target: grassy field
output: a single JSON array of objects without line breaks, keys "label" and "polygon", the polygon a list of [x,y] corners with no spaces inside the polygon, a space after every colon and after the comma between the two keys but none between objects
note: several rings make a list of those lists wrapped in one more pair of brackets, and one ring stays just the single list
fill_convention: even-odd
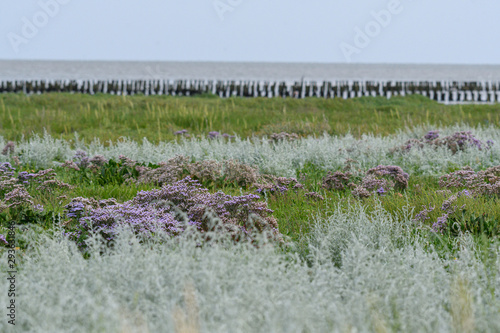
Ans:
[{"label": "grassy field", "polygon": [[[53,94],[41,96],[0,95],[2,125],[0,143],[0,229],[1,274],[8,274],[8,248],[14,243],[18,270],[17,331],[172,332],[494,332],[500,331],[500,130],[498,126],[498,105],[443,106],[420,97],[386,99],[368,98],[349,100],[243,99],[91,96]],[[2,304],[8,304],[8,280],[1,278]],[[271,141],[267,136],[284,131],[300,135]],[[209,131],[236,134],[236,138],[206,137]],[[173,132],[187,128],[192,135],[175,141]],[[12,326],[2,319],[0,330],[7,333]],[[14,224],[15,242],[7,235]]]},{"label": "grassy field", "polygon": [[104,142],[125,137],[138,141],[146,138],[153,142],[173,139],[176,131],[187,129],[191,135],[206,135],[212,131],[245,137],[284,132],[292,132],[302,135],[319,135],[326,132],[332,135],[343,135],[349,132],[357,137],[367,133],[385,135],[424,124],[447,126],[460,122],[474,126],[480,125],[500,125],[500,105],[463,105],[445,106],[421,96],[387,98],[323,99],[315,98],[299,99],[236,98],[224,99],[209,97],[191,97],[139,96],[125,97],[104,95],[96,96],[61,94],[49,94],[30,96],[8,94],[0,96],[0,129],[3,137],[9,140],[15,140],[46,131],[53,136],[71,140],[76,131],[82,139],[90,140],[97,137]]}]

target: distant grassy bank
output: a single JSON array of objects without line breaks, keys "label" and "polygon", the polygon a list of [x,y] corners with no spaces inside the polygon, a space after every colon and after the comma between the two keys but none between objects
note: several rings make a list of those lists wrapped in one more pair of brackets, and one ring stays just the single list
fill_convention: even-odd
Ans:
[{"label": "distant grassy bank", "polygon": [[212,130],[244,137],[254,135],[267,135],[284,131],[305,135],[326,133],[340,135],[350,132],[357,137],[364,133],[387,135],[402,129],[428,123],[444,126],[462,123],[474,126],[481,124],[498,126],[500,122],[500,104],[490,105],[442,105],[421,96],[397,97],[388,100],[382,97],[355,98],[350,100],[310,98],[300,100],[276,98],[236,98],[222,99],[214,97],[119,96],[99,95],[93,96],[56,93],[31,96],[11,94],[0,95],[0,134],[9,140],[16,140],[46,131],[57,138],[72,139],[76,131],[81,138],[88,141],[97,137],[105,141],[127,137],[139,141],[145,138],[153,142],[175,139],[175,131],[186,129],[192,135],[206,135]]}]

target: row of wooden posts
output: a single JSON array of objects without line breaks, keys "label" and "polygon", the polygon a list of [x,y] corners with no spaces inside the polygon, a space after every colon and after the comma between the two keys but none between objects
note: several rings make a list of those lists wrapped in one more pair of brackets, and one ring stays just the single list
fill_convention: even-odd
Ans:
[{"label": "row of wooden posts", "polygon": [[448,103],[459,103],[463,102],[488,103],[500,102],[500,81],[471,82],[427,81],[325,81],[321,82],[307,81],[292,82],[276,81],[242,81],[178,80],[174,81],[164,80],[28,80],[0,81],[0,93],[11,93],[40,94],[50,92],[58,92],[92,94],[133,95],[157,95],[190,96],[205,94],[212,94],[222,97],[238,96],[243,97],[284,97],[301,98],[310,97],[333,98],[349,98],[367,96],[384,96],[388,98],[399,95],[421,94],[439,102]]}]

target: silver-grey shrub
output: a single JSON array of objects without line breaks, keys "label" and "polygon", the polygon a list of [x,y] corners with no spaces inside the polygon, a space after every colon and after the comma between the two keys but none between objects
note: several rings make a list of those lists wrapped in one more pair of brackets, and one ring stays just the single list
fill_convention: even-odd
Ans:
[{"label": "silver-grey shrub", "polygon": [[[25,163],[29,162],[41,167],[53,166],[53,162],[63,162],[72,158],[77,149],[85,150],[90,156],[99,155],[117,160],[121,154],[140,162],[158,163],[178,155],[184,155],[196,160],[236,160],[243,163],[258,167],[260,172],[288,177],[295,176],[295,171],[307,162],[311,162],[327,170],[339,170],[349,158],[359,162],[358,167],[365,170],[380,165],[398,165],[408,172],[435,175],[441,173],[449,168],[470,165],[475,168],[482,168],[500,165],[500,129],[492,127],[479,127],[457,126],[438,129],[442,135],[449,135],[455,132],[469,130],[479,139],[485,142],[489,139],[496,143],[489,149],[480,150],[472,148],[454,153],[445,147],[425,147],[421,149],[413,149],[408,152],[391,154],[392,148],[399,146],[412,138],[421,138],[429,129],[436,129],[429,126],[403,131],[397,134],[385,137],[365,135],[359,140],[350,135],[339,137],[324,135],[316,138],[312,137],[291,141],[270,142],[267,138],[236,139],[182,139],[177,142],[163,142],[157,145],[145,140],[141,144],[127,139],[112,144],[104,145],[97,140],[85,145],[77,138],[75,142],[69,142],[47,136],[35,136],[27,140],[22,140],[16,144],[16,152],[22,152],[21,162]],[[0,162],[7,161],[8,156],[0,155]],[[7,143],[4,139],[0,138],[0,147]]]},{"label": "silver-grey shrub", "polygon": [[[84,260],[74,244],[61,237],[36,236],[36,250],[25,253],[18,277],[18,331],[48,332],[183,332],[184,315],[192,319],[191,327],[203,332],[371,332],[375,331],[432,332],[476,331],[497,333],[500,329],[500,248],[491,248],[492,258],[487,267],[477,259],[478,253],[469,237],[462,235],[457,243],[457,258],[441,258],[432,251],[423,251],[424,241],[408,232],[412,223],[404,212],[394,218],[379,208],[369,214],[362,206],[354,205],[347,211],[336,210],[329,218],[317,220],[309,239],[308,265],[293,252],[287,255],[270,245],[257,247],[243,243],[232,245],[222,242],[199,248],[197,239],[180,237],[162,244],[140,244],[129,232],[122,232],[113,251],[105,254],[96,239],[90,244],[92,258]],[[2,278],[0,284],[2,304],[6,304],[7,280]],[[0,331],[7,332],[6,319],[0,321]],[[7,261],[3,254],[0,266],[4,272]]]}]

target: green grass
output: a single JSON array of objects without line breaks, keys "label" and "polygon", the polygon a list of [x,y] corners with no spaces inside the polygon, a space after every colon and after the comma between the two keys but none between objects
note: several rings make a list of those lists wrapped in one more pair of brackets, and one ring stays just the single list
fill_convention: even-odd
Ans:
[{"label": "green grass", "polygon": [[385,135],[423,124],[430,124],[446,126],[461,123],[475,126],[479,124],[499,126],[500,122],[500,104],[490,105],[461,105],[445,106],[421,96],[397,97],[388,100],[381,97],[376,98],[334,99],[307,98],[303,100],[275,98],[231,98],[227,99],[199,97],[133,96],[124,97],[105,95],[53,94],[28,96],[12,94],[0,94],[0,135],[9,140],[16,140],[46,131],[54,137],[73,139],[75,131],[87,142],[97,137],[103,142],[110,140],[115,141],[124,136],[139,141],[145,138],[153,142],[175,139],[174,132],[185,128],[193,135],[206,136],[209,131],[218,131],[242,136],[267,135],[284,131],[297,133],[301,135],[319,135],[324,132],[335,135],[341,135],[349,132],[358,137],[366,133]]}]

